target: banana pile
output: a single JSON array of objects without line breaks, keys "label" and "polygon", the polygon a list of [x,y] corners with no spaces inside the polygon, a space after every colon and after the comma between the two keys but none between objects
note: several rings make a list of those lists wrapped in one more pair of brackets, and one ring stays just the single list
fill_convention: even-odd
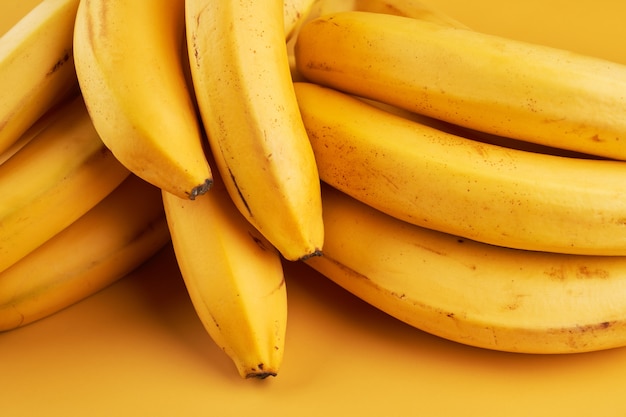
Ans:
[{"label": "banana pile", "polygon": [[575,353],[626,346],[626,117],[626,65],[481,33],[415,0],[286,0],[282,1],[180,0],[44,0],[0,38],[0,240],[0,332],[14,329],[48,316],[99,291],[134,270],[170,242],[191,300],[206,330],[244,378],[277,376],[284,356],[288,298],[282,262],[302,262],[375,307],[419,329],[456,342],[494,350],[529,353]]}]

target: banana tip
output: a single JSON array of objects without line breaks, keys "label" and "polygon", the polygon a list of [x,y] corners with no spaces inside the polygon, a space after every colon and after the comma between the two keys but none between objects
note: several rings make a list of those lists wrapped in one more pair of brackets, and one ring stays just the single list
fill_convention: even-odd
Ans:
[{"label": "banana tip", "polygon": [[265,379],[271,376],[272,377],[276,377],[278,373],[274,372],[251,372],[245,375],[246,380],[247,379]]},{"label": "banana tip", "polygon": [[189,199],[192,200],[201,195],[204,194],[210,190],[213,184],[213,180],[209,178],[208,178],[201,184],[193,188],[189,194]]},{"label": "banana tip", "polygon": [[314,257],[323,256],[323,253],[321,249],[317,249],[312,252],[308,254],[307,254],[300,258],[301,261],[305,261],[309,259]]}]

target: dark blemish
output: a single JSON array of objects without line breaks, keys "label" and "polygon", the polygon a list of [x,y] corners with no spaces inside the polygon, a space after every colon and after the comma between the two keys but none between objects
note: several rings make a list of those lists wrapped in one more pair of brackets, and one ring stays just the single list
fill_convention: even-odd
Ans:
[{"label": "dark blemish", "polygon": [[314,257],[323,256],[323,254],[322,250],[318,249],[317,249],[310,253],[305,255],[298,260],[302,261],[306,261],[306,260]]},{"label": "dark blemish", "polygon": [[190,200],[194,200],[197,196],[205,194],[206,192],[210,190],[213,184],[213,180],[208,178],[209,179],[206,179],[204,183],[194,187],[188,195]]},{"label": "dark blemish", "polygon": [[72,55],[70,50],[66,50],[61,58],[57,61],[46,75],[47,76],[49,76],[55,73],[69,61]]},{"label": "dark blemish", "polygon": [[255,236],[250,232],[248,232],[249,235],[259,248],[260,248],[264,251],[267,251],[267,248],[264,241],[261,239]]},{"label": "dark blemish", "polygon": [[256,369],[251,370],[251,371],[246,374],[246,378],[265,379],[270,376],[274,377],[277,375],[276,372],[267,372],[263,371],[264,365],[265,364],[261,363],[257,365],[258,370]]},{"label": "dark blemish", "polygon": [[249,206],[242,193],[239,187],[238,187],[236,179],[229,167],[229,175],[238,193],[238,194],[246,209],[251,218],[253,216]]}]

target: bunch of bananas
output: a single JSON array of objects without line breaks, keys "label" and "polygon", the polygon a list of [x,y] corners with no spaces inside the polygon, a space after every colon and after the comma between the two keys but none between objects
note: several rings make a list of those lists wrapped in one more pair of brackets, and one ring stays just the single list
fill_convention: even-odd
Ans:
[{"label": "bunch of bananas", "polygon": [[287,295],[282,261],[303,262],[374,306],[422,330],[457,342],[497,350],[533,353],[583,352],[626,345],[626,123],[626,66],[480,33],[414,0],[286,0],[282,1],[182,0],[44,0],[0,40],[0,128],[0,330],[13,329],[49,315],[100,290],[137,267],[171,240],[189,296],[208,333],[232,360],[242,378],[276,376],[283,358],[287,318]]}]

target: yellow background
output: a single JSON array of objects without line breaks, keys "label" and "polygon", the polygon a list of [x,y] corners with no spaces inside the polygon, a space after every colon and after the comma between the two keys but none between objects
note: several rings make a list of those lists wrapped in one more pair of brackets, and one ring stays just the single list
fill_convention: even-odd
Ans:
[{"label": "yellow background", "polygon": [[[350,415],[392,417],[397,416],[472,416],[525,417],[586,416],[610,417],[626,415],[626,349],[565,356],[535,356],[493,352],[460,345],[418,331],[375,310],[302,265],[286,264],[290,308],[285,360],[278,378],[263,381],[241,380],[229,360],[209,339],[191,307],[169,246],[139,270],[100,293],[49,318],[17,330],[0,335],[0,413],[6,417],[35,416],[135,416],[297,416]],[[626,3],[620,0],[571,1],[559,0],[528,0],[512,2],[489,0],[424,0],[477,30],[557,46],[626,63],[624,15]],[[35,1],[3,1],[0,17],[0,33]]]}]

